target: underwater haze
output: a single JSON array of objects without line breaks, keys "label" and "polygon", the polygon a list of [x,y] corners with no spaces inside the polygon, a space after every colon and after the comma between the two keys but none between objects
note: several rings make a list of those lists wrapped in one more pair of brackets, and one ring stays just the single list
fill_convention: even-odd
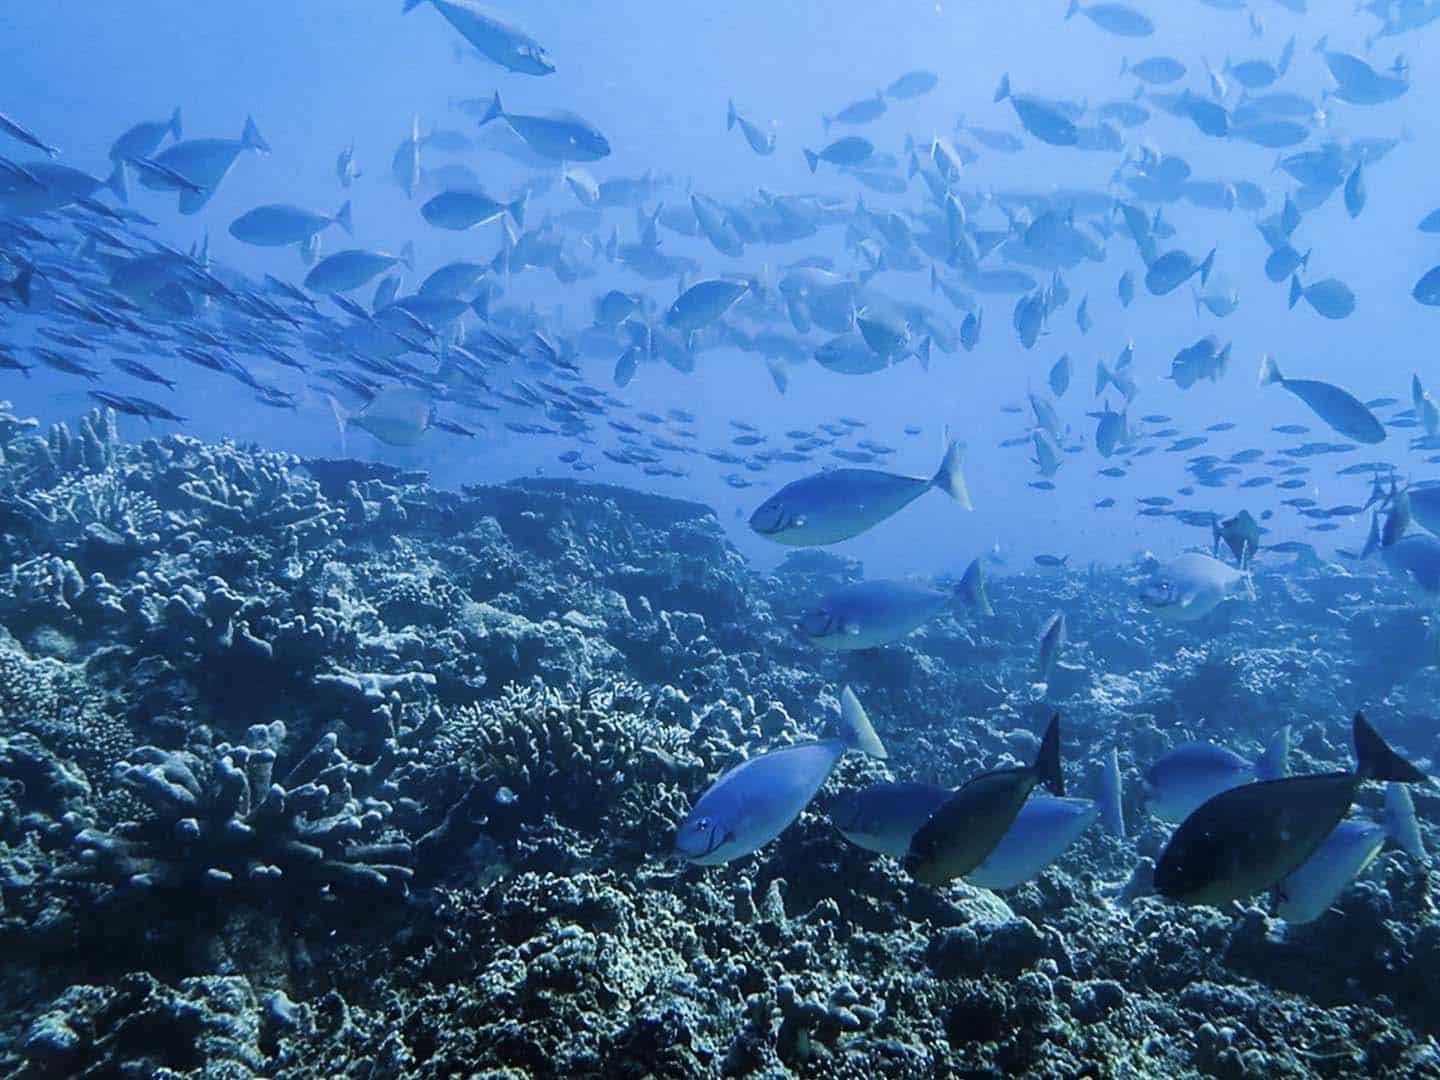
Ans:
[{"label": "underwater haze", "polygon": [[1440,806],[1440,375],[1429,343],[1440,315],[1439,0],[1051,0],[723,5],[427,0],[204,3],[53,0],[0,9],[0,562],[0,1072],[9,1077],[1440,1076],[1440,923],[1430,866]]}]

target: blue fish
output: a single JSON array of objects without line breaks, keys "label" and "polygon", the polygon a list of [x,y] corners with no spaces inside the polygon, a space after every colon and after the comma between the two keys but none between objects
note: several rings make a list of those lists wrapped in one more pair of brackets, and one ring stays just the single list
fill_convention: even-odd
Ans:
[{"label": "blue fish", "polygon": [[754,852],[782,833],[806,808],[846,751],[854,750],[883,760],[888,754],[856,697],[847,685],[842,691],[839,737],[782,748],[738,764],[723,774],[701,797],[675,836],[675,855],[698,865],[719,865]]},{"label": "blue fish", "polygon": [[1289,725],[1280,728],[1258,759],[1252,762],[1225,747],[1201,741],[1187,743],[1164,754],[1145,771],[1144,786],[1146,807],[1152,815],[1166,821],[1181,822],[1207,800],[1225,790],[1258,780],[1278,779],[1288,774]]}]

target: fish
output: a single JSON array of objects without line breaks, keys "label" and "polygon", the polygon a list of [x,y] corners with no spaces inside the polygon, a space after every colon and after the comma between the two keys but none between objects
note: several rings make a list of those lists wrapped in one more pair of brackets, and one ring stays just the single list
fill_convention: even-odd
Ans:
[{"label": "fish", "polygon": [[1371,411],[1350,393],[1332,384],[1316,380],[1286,379],[1272,356],[1267,354],[1262,360],[1260,371],[1260,386],[1277,384],[1288,390],[1309,407],[1321,420],[1338,433],[1359,442],[1373,445],[1384,441],[1386,436],[1384,427]]},{"label": "fish", "polygon": [[338,252],[319,261],[305,278],[304,287],[312,292],[333,294],[348,292],[363,285],[396,265],[402,265],[413,270],[414,262],[413,246],[408,243],[399,255],[360,249],[351,249]]},{"label": "fish", "polygon": [[1025,130],[1042,141],[1055,146],[1075,146],[1079,141],[1079,132],[1074,121],[1053,103],[1031,96],[1013,94],[1008,74],[1004,74],[993,98],[996,103],[1008,99]]},{"label": "fish", "polygon": [[886,97],[895,100],[910,100],[927,94],[938,85],[939,77],[928,70],[914,70],[897,77],[882,91]]},{"label": "fish", "polygon": [[1049,384],[1056,398],[1062,397],[1070,384],[1071,374],[1071,364],[1068,354],[1064,354],[1052,365],[1048,377]]},{"label": "fish", "polygon": [[229,227],[230,234],[243,243],[260,246],[304,245],[332,224],[340,226],[348,235],[353,235],[351,203],[347,200],[333,216],[319,214],[288,204],[271,204],[254,208],[234,220]]},{"label": "fish", "polygon": [[420,212],[425,221],[433,226],[453,231],[466,231],[495,221],[507,213],[523,230],[529,191],[524,191],[515,199],[507,203],[502,203],[494,199],[478,187],[443,190],[421,205]]},{"label": "fish", "polygon": [[[994,890],[1008,890],[1034,878],[1054,862],[1103,814],[1102,804],[1090,800],[1034,795],[1024,803],[1012,824],[990,855],[965,877],[970,884]],[[828,812],[831,822],[846,840],[864,849],[903,860],[915,833],[955,791],[935,784],[884,781],[840,796]]]},{"label": "fish", "polygon": [[883,761],[888,754],[854,692],[847,686],[842,689],[838,737],[781,748],[743,762],[726,771],[701,795],[675,834],[674,849],[676,857],[700,866],[720,865],[755,852],[780,835],[805,810],[846,752],[854,751]]},{"label": "fish", "polygon": [[972,778],[937,807],[913,835],[904,858],[904,867],[911,877],[922,884],[937,885],[967,875],[979,867],[994,852],[1015,821],[1035,786],[1044,785],[1053,795],[1064,797],[1064,781],[1061,771],[1060,726],[1058,713],[1049,722],[1034,763],[1029,766],[991,771]]},{"label": "fish", "polygon": [[183,128],[181,108],[177,106],[168,118],[157,121],[142,121],[129,128],[112,143],[109,153],[110,160],[117,165],[127,162],[133,158],[152,158],[168,134],[177,143],[182,137]]},{"label": "fish", "polygon": [[1428,863],[1409,790],[1403,784],[1389,783],[1386,789],[1385,807],[1381,823],[1348,818],[1341,821],[1308,859],[1278,883],[1274,891],[1274,914],[1292,925],[1302,925],[1319,919],[1378,854],[1387,840],[1396,843],[1421,865]]},{"label": "fish", "polygon": [[777,144],[777,135],[773,132],[766,133],[736,110],[733,100],[727,103],[727,130],[731,130],[738,124],[744,137],[751,148],[757,155],[766,156],[773,154]]},{"label": "fish", "polygon": [[1140,588],[1141,605],[1166,621],[1190,623],[1203,619],[1228,597],[1242,592],[1254,599],[1254,588],[1249,572],[1232,568],[1212,557],[1197,553],[1186,553],[1159,567]]},{"label": "fish", "polygon": [[818,546],[836,543],[860,535],[894,515],[933,487],[945,492],[964,509],[972,508],[963,472],[964,443],[951,440],[936,473],[929,478],[902,475],[871,469],[837,468],[792,481],[762,502],[748,518],[751,530],[778,543],[794,546]]},{"label": "fish", "polygon": [[1335,278],[1327,278],[1302,287],[1297,275],[1292,275],[1288,307],[1293,308],[1302,296],[1317,313],[1328,319],[1337,320],[1346,318],[1355,311],[1356,303],[1355,295],[1345,283]]},{"label": "fish", "polygon": [[1168,85],[1178,81],[1185,76],[1187,69],[1179,60],[1166,56],[1155,56],[1131,64],[1128,60],[1122,62],[1120,72],[1121,76],[1132,75],[1148,85]]},{"label": "fish", "polygon": [[1212,248],[1203,260],[1197,261],[1185,251],[1177,249],[1165,253],[1149,264],[1145,277],[1146,288],[1152,295],[1163,296],[1175,290],[1198,273],[1202,286],[1208,282],[1216,251]]},{"label": "fish", "polygon": [[[243,153],[269,154],[271,149],[252,117],[247,116],[240,138],[236,140],[211,138],[179,141],[159,152],[152,160],[168,173],[182,177],[200,191],[179,190],[179,209],[182,214],[194,214],[204,207]],[[173,183],[157,173],[141,173],[138,178],[142,185],[157,190],[174,190]]]},{"label": "fish", "polygon": [[471,0],[403,0],[402,15],[427,2],[432,5],[471,46],[495,63],[513,72],[535,76],[549,75],[556,70],[546,51],[534,38],[499,14]]},{"label": "fish", "polygon": [[0,112],[0,132],[43,152],[52,158],[59,156],[60,152],[59,148],[47,143],[22,123]]},{"label": "fish", "polygon": [[497,119],[502,121],[534,151],[545,158],[560,162],[589,162],[601,160],[610,155],[611,147],[605,136],[590,123],[569,110],[555,110],[521,114],[506,111],[497,90],[489,107],[477,124],[484,126]]},{"label": "fish", "polygon": [[796,624],[797,632],[811,644],[832,651],[852,651],[881,647],[902,639],[943,610],[958,596],[969,599],[964,588],[944,589],[923,583],[897,579],[873,579],[842,586],[827,594],[817,605],[805,611]]},{"label": "fish", "polygon": [[810,171],[813,175],[821,161],[838,166],[852,167],[862,165],[874,155],[874,145],[863,137],[851,135],[835,140],[818,152],[808,149],[804,149],[804,156]]},{"label": "fish", "polygon": [[1171,837],[1156,864],[1153,883],[1160,896],[1179,903],[1218,905],[1270,890],[1302,866],[1313,855],[1346,816],[1365,781],[1429,783],[1429,777],[1389,747],[1363,714],[1356,712],[1353,727],[1357,765],[1355,771],[1288,777],[1239,785],[1210,798],[1185,819]]},{"label": "fish", "polygon": [[1138,38],[1153,35],[1155,28],[1153,22],[1141,12],[1123,3],[1103,2],[1082,5],[1079,0],[1070,0],[1065,16],[1067,20],[1079,12],[1100,28],[1116,36]]},{"label": "fish", "polygon": [[833,115],[826,115],[821,118],[827,135],[833,124],[859,125],[871,122],[885,113],[887,105],[884,93],[877,91],[873,96],[861,99],[841,109]]},{"label": "fish", "polygon": [[1276,731],[1259,757],[1252,761],[1223,746],[1199,741],[1186,743],[1163,754],[1145,770],[1143,792],[1146,809],[1152,815],[1164,821],[1178,824],[1216,794],[1253,781],[1280,779],[1288,774],[1290,729],[1287,724]]}]

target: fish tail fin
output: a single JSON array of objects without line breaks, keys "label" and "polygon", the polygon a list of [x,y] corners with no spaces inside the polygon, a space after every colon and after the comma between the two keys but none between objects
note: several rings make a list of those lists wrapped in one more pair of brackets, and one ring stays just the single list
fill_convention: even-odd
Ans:
[{"label": "fish tail fin", "polygon": [[1056,712],[1050,719],[1033,767],[1040,783],[1047,787],[1055,796],[1064,796],[1065,790],[1061,764],[1060,741],[1060,716]]},{"label": "fish tail fin", "polygon": [[945,453],[941,463],[931,482],[933,486],[938,487],[967,510],[973,509],[963,471],[963,460],[966,447],[961,440],[950,440],[947,445]]},{"label": "fish tail fin", "polygon": [[341,404],[333,395],[326,393],[325,395],[336,421],[339,434],[342,455],[348,454],[347,437],[347,428],[350,418],[349,414]]},{"label": "fish tail fin", "polygon": [[1298,279],[1298,274],[1292,274],[1288,302],[1288,308],[1293,309],[1304,294],[1304,291]]},{"label": "fish tail fin", "polygon": [[483,322],[488,322],[490,317],[489,310],[492,292],[487,282],[470,303],[470,310]]},{"label": "fish tail fin", "polygon": [[819,160],[818,155],[806,148],[803,152],[810,172],[814,174],[817,170]]},{"label": "fish tail fin", "polygon": [[1130,73],[1130,65],[1128,57],[1122,57],[1121,67],[1120,65],[1119,75],[1122,77]]},{"label": "fish tail fin", "polygon": [[[33,263],[25,260],[19,273],[9,284],[18,297],[27,308],[31,307],[33,281],[36,271]],[[93,239],[89,242],[94,243]]]},{"label": "fish tail fin", "polygon": [[321,244],[321,237],[320,233],[314,233],[299,245],[302,264],[307,267],[313,266],[317,260]]},{"label": "fish tail fin", "polygon": [[507,205],[507,210],[520,228],[525,228],[525,216],[528,205],[529,191],[528,186],[518,198]]},{"label": "fish tail fin", "polygon": [[1361,712],[1357,712],[1354,719],[1354,737],[1357,760],[1357,775],[1364,779],[1405,783],[1425,782],[1430,778],[1415,766],[1395,752],[1383,739]]},{"label": "fish tail fin", "polygon": [[766,368],[778,392],[783,395],[788,391],[789,377],[781,361],[774,357],[768,357],[765,361]]},{"label": "fish tail fin", "polygon": [[1069,4],[1064,17],[1067,20],[1073,17],[1079,10],[1079,0],[1070,0]]},{"label": "fish tail fin", "polygon": [[932,341],[931,336],[926,336],[922,340],[917,348],[916,353],[923,370],[928,373],[930,368]]},{"label": "fish tail fin", "polygon": [[348,199],[336,213],[335,220],[345,231],[349,235],[353,235],[353,230],[352,207],[351,203]]},{"label": "fish tail fin", "polygon": [[822,115],[822,123],[825,134],[829,134],[833,122],[833,118],[827,115]]},{"label": "fish tail fin", "polygon": [[478,122],[478,126],[484,126],[493,120],[503,118],[505,114],[499,92],[497,90],[486,112]]},{"label": "fish tail fin", "polygon": [[995,612],[987,593],[982,562],[978,556],[967,567],[956,590],[957,594],[981,614],[991,618]]},{"label": "fish tail fin", "polygon": [[261,153],[267,154],[271,152],[271,147],[261,134],[252,116],[247,115],[245,125],[242,132],[241,141],[245,148]]},{"label": "fish tail fin", "polygon": [[427,0],[403,0],[402,15],[409,12],[423,3]]},{"label": "fish tail fin", "polygon": [[1284,778],[1289,774],[1289,759],[1291,727],[1287,724],[1282,726],[1271,739],[1256,763],[1256,777],[1260,780],[1272,780]]},{"label": "fish tail fin", "polygon": [[1408,788],[1402,784],[1392,783],[1387,786],[1383,819],[1387,835],[1398,846],[1418,862],[1425,864],[1429,862],[1417,821],[1413,801]]},{"label": "fish tail fin", "polygon": [[1259,385],[1263,387],[1275,383],[1283,384],[1284,378],[1273,356],[1267,354],[1262,358],[1259,376]]},{"label": "fish tail fin", "polygon": [[1372,519],[1369,533],[1361,552],[1361,560],[1365,559],[1382,548],[1382,534],[1379,522],[1379,511],[1372,511]]},{"label": "fish tail fin", "polygon": [[863,707],[850,687],[846,685],[841,692],[840,736],[846,747],[879,759],[887,759],[888,753],[872,725]]},{"label": "fish tail fin", "polygon": [[727,101],[727,110],[726,127],[727,131],[732,130],[737,118],[737,112],[732,98]]},{"label": "fish tail fin", "polygon": [[[1242,587],[1244,591],[1246,599],[1254,602],[1258,602],[1258,595],[1254,584],[1253,571],[1247,569],[1242,572]],[[1248,553],[1248,545],[1242,545],[1242,553]]]},{"label": "fish tail fin", "polygon": [[1202,287],[1208,284],[1208,280],[1212,270],[1216,253],[1216,249],[1212,247],[1203,261],[1200,266],[1200,278]]},{"label": "fish tail fin", "polygon": [[1002,75],[992,100],[997,103],[1007,99],[1011,96],[1011,86],[1008,72]]},{"label": "fish tail fin", "polygon": [[128,205],[128,190],[126,182],[125,165],[123,161],[116,163],[111,173],[103,185],[112,192],[120,203]]},{"label": "fish tail fin", "polygon": [[1112,746],[1102,762],[1102,769],[1099,788],[1098,802],[1102,824],[1107,832],[1121,839],[1127,837],[1124,816],[1123,787],[1118,757],[1118,749]]},{"label": "fish tail fin", "polygon": [[1104,391],[1107,386],[1113,382],[1113,377],[1110,372],[1102,361],[1097,361],[1097,368],[1095,390],[1095,395],[1098,396]]},{"label": "fish tail fin", "polygon": [[413,241],[407,241],[401,250],[399,257],[402,264],[408,269],[413,271],[415,263],[415,251]]},{"label": "fish tail fin", "polygon": [[174,141],[179,141],[182,137],[183,128],[182,119],[182,110],[179,105],[173,111],[169,126],[169,132]]}]

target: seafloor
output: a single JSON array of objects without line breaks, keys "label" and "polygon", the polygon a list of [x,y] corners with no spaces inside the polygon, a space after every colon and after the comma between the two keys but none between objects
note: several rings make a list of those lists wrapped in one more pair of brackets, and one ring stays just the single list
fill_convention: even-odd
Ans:
[{"label": "seafloor", "polygon": [[[815,591],[861,569],[829,554],[794,554],[769,578],[746,566],[706,507],[602,485],[533,481],[447,493],[388,467],[293,457],[177,436],[124,445],[104,414],[45,432],[0,408],[0,1075],[94,1077],[1161,1077],[1440,1076],[1440,927],[1426,870],[1387,851],[1319,922],[1291,929],[1263,909],[1183,909],[1146,895],[1134,867],[1165,840],[1138,803],[1140,769],[1170,745],[1200,736],[1253,754],[1281,723],[1294,724],[1297,772],[1345,767],[1349,712],[1362,705],[1399,750],[1428,763],[1436,757],[1434,648],[1414,604],[1388,579],[1320,563],[1261,571],[1258,604],[1230,603],[1197,630],[1155,624],[1131,601],[1139,567],[992,581],[993,619],[957,610],[886,650],[843,657],[816,652],[787,632],[787,621]],[[843,682],[853,684],[890,749],[893,775],[950,781],[1032,756],[1050,708],[1064,713],[1069,783],[1082,794],[1111,745],[1125,768],[1130,840],[1093,831],[1039,879],[1009,894],[915,886],[894,863],[846,845],[823,817],[836,791],[883,775],[878,763],[848,758],[802,820],[757,856],[708,870],[669,863],[670,833],[693,797],[742,753],[813,736],[829,723]],[[1068,614],[1071,641],[1045,700],[1033,682],[1036,630],[1057,607]],[[1421,821],[1436,819],[1437,799],[1418,792]],[[1378,813],[1382,791],[1372,784],[1361,809]]]}]

